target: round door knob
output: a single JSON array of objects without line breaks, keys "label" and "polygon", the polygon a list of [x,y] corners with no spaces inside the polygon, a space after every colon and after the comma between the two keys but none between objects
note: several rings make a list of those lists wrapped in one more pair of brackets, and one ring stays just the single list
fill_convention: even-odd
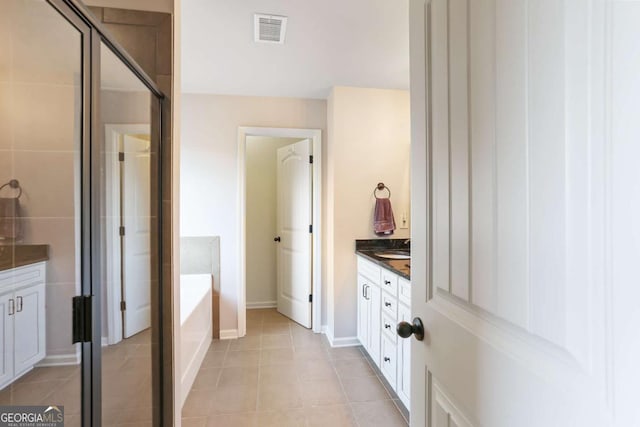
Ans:
[{"label": "round door knob", "polygon": [[276,242],[280,242],[281,240],[280,236],[278,236],[274,238],[275,243]]},{"label": "round door knob", "polygon": [[397,326],[397,333],[400,337],[405,338],[409,338],[413,334],[418,341],[422,341],[424,338],[424,327],[422,322],[420,318],[417,317],[413,319],[413,325],[405,321],[400,322]]}]

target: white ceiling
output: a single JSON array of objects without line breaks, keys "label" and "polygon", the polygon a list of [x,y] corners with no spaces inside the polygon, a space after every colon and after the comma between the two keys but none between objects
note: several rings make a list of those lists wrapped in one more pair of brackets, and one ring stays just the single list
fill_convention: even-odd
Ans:
[{"label": "white ceiling", "polygon": [[[408,0],[183,0],[181,28],[182,46],[182,91],[189,93],[203,93],[311,98],[327,98],[331,86],[347,86],[404,89],[409,88]],[[262,13],[288,16],[286,39],[284,45],[253,42],[253,13]]]}]

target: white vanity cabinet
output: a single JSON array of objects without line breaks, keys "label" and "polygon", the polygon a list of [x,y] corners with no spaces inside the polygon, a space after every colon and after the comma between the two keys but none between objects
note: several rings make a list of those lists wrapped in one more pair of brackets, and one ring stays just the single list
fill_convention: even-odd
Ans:
[{"label": "white vanity cabinet", "polygon": [[373,360],[379,363],[380,355],[380,324],[381,320],[380,305],[381,298],[380,281],[380,269],[374,264],[366,262],[371,265],[364,265],[358,268],[358,287],[359,291],[358,304],[358,338]]},{"label": "white vanity cabinet", "polygon": [[0,334],[0,390],[26,372],[45,357],[46,353],[45,293],[45,285],[46,267],[44,262],[40,262],[31,265],[0,271]]},{"label": "white vanity cabinet", "polygon": [[411,339],[401,339],[396,332],[396,326],[401,320],[411,322],[410,298],[411,294],[410,282],[397,274],[372,262],[361,256],[357,256],[358,276],[358,338],[389,383],[394,389],[405,406],[409,409],[410,383],[410,353]]}]

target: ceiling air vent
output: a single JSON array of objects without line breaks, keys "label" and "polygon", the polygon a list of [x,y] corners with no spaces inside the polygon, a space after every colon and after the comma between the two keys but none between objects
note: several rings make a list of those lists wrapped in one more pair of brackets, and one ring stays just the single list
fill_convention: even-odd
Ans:
[{"label": "ceiling air vent", "polygon": [[283,44],[286,30],[287,17],[283,16],[260,14],[254,14],[254,27],[255,41],[258,42]]}]

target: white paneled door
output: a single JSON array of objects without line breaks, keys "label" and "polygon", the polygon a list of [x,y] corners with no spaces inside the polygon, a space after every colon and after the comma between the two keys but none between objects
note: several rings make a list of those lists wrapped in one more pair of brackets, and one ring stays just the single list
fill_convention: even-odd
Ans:
[{"label": "white paneled door", "polygon": [[123,293],[126,306],[124,313],[124,339],[151,327],[151,221],[150,214],[151,210],[150,165],[150,143],[147,136],[124,135],[124,156],[122,182],[122,220],[124,227],[124,235],[122,239],[123,279]]},{"label": "white paneled door", "polygon": [[411,0],[412,192],[412,316],[423,320],[425,340],[412,342],[411,426],[456,426],[521,427],[574,426],[587,427],[640,425],[640,411],[637,398],[640,385],[639,309],[640,219],[640,57],[638,49],[640,2],[582,0]]},{"label": "white paneled door", "polygon": [[312,184],[311,141],[307,139],[277,149],[277,234],[277,310],[306,328],[311,328],[311,276],[312,234],[310,229],[312,222],[312,204],[311,199]]}]

